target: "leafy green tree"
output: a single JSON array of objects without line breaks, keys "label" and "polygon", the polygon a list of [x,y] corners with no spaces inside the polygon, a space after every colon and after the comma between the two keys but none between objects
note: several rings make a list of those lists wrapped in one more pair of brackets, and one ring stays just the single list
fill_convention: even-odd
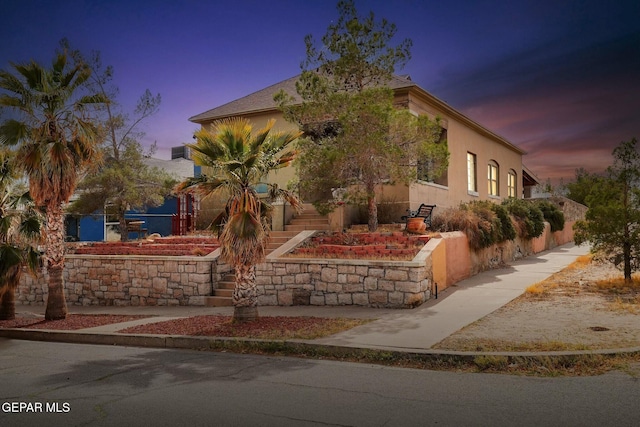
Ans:
[{"label": "leafy green tree", "polygon": [[275,97],[287,120],[296,124],[305,132],[305,138],[299,142],[300,153],[298,166],[301,191],[317,201],[328,198],[330,188],[340,187],[348,189],[348,197],[361,196],[367,202],[369,230],[376,231],[378,224],[375,188],[386,183],[400,182],[408,183],[416,179],[419,160],[427,158],[432,160],[430,174],[437,177],[446,170],[448,162],[446,142],[440,141],[441,129],[437,120],[432,121],[426,116],[416,117],[406,110],[396,109],[393,104],[394,93],[387,85],[397,67],[402,67],[410,58],[411,41],[406,39],[393,48],[390,44],[397,30],[395,25],[385,20],[376,21],[372,12],[366,18],[360,18],[352,1],[341,1],[337,4],[340,16],[336,23],[329,26],[319,45],[310,34],[305,38],[306,58],[296,89],[300,102],[291,95],[281,92]]},{"label": "leafy green tree", "polygon": [[[70,208],[73,213],[90,214],[104,209],[109,205],[109,212],[118,218],[121,241],[128,241],[128,235],[125,215],[128,210],[161,205],[166,196],[170,194],[175,182],[170,175],[156,168],[150,167],[145,163],[144,158],[151,155],[155,147],[152,147],[146,154],[139,142],[145,134],[138,129],[140,124],[159,110],[161,99],[160,94],[154,95],[148,90],[140,97],[132,115],[126,114],[117,101],[118,89],[111,83],[114,73],[112,66],[103,67],[99,52],[93,52],[88,59],[77,50],[72,50],[72,56],[78,64],[85,64],[93,71],[89,83],[92,89],[103,96],[107,100],[100,110],[101,126],[104,139],[101,149],[105,162],[96,172],[86,176],[78,185],[79,195]],[[68,41],[64,40],[60,42],[65,49],[70,49]]]},{"label": "leafy green tree", "polygon": [[[289,165],[296,154],[289,146],[300,134],[296,132],[286,133],[271,133],[275,121],[270,121],[265,128],[254,133],[250,123],[245,119],[233,118],[213,123],[210,129],[203,128],[195,133],[196,143],[187,145],[192,149],[194,162],[203,167],[203,174],[185,181],[178,186],[178,190],[197,192],[205,197],[220,194],[227,195],[226,212],[227,217],[219,237],[222,259],[235,268],[235,287],[233,292],[234,320],[239,321],[255,320],[258,316],[257,304],[258,298],[255,277],[255,265],[262,260],[269,235],[272,207],[266,200],[260,199],[254,187],[271,171]],[[274,185],[264,183],[270,186],[270,200],[283,198],[298,210],[300,202],[295,195]]]},{"label": "leafy green tree", "polygon": [[567,198],[587,206],[587,198],[592,189],[603,177],[599,175],[590,173],[583,168],[580,168],[575,171],[575,180],[566,184],[565,187],[567,190]]},{"label": "leafy green tree", "polygon": [[99,159],[99,133],[96,125],[93,106],[102,104],[106,101],[101,94],[86,91],[86,85],[92,71],[85,65],[80,64],[70,65],[65,51],[57,53],[50,68],[45,68],[34,61],[24,64],[13,64],[13,73],[5,70],[0,70],[0,106],[6,107],[14,115],[0,124],[0,142],[10,146],[16,146],[21,168],[28,175],[30,194],[37,206],[43,208],[46,212],[44,265],[48,274],[48,296],[45,318],[49,320],[66,318],[67,312],[63,280],[65,253],[64,207],[74,193],[80,176]]},{"label": "leafy green tree", "polygon": [[0,320],[15,319],[15,291],[19,284],[25,266],[34,275],[39,269],[40,254],[36,247],[41,239],[40,235],[42,220],[42,216],[36,209],[27,192],[17,183],[18,176],[15,165],[15,159],[11,156],[9,151],[0,149]]},{"label": "leafy green tree", "polygon": [[576,244],[591,243],[593,252],[602,252],[617,266],[622,265],[625,281],[630,282],[632,273],[640,267],[640,154],[637,147],[637,140],[634,138],[629,141],[624,141],[613,150],[613,163],[607,170],[605,176],[595,182],[586,198],[586,203],[589,208],[584,221],[578,221],[574,226]]}]

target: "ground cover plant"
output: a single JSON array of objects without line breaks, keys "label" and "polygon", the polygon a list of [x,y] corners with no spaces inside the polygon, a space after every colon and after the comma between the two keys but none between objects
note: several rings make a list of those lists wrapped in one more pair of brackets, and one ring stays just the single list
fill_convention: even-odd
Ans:
[{"label": "ground cover plant", "polygon": [[69,253],[85,255],[144,255],[167,256],[206,256],[220,247],[218,240],[212,237],[169,237],[163,238],[125,242],[94,242],[86,244],[70,246]]},{"label": "ground cover plant", "polygon": [[382,233],[363,233],[323,232],[317,233],[290,252],[286,256],[293,257],[316,258],[345,258],[368,259],[412,260],[431,237],[425,235],[415,236],[408,235],[400,231]]}]

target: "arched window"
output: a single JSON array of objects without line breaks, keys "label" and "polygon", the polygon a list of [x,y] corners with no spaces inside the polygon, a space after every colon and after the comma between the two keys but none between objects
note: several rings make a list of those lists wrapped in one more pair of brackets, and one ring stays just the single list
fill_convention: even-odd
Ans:
[{"label": "arched window", "polygon": [[499,167],[496,161],[491,160],[488,164],[488,194],[492,196],[499,196]]},{"label": "arched window", "polygon": [[516,172],[512,169],[508,171],[507,179],[508,197],[513,198],[517,198],[517,176]]}]

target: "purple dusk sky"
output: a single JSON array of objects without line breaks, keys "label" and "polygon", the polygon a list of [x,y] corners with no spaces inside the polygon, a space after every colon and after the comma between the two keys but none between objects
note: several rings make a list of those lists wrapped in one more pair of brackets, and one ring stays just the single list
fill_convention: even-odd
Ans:
[{"label": "purple dusk sky", "polygon": [[[396,0],[355,1],[361,16],[371,12],[398,25],[397,41],[407,37],[413,40],[412,59],[398,74],[410,74],[415,83],[528,152],[523,161],[542,179],[572,179],[577,167],[598,173],[611,163],[611,150],[623,140],[640,137],[640,3],[636,0],[599,1],[515,0],[456,0],[442,1]],[[84,52],[101,51],[103,63],[113,65],[121,103],[130,110],[146,88],[162,95],[161,111],[144,123],[145,144],[157,141],[159,158],[170,158],[169,148],[190,141],[196,126],[187,118],[298,74],[305,55],[303,37],[311,32],[318,40],[337,15],[335,0],[248,0],[226,1],[189,0],[177,1],[148,0],[1,0],[2,19],[0,30],[0,68],[8,69],[10,64],[34,60],[48,65],[63,36]]]}]

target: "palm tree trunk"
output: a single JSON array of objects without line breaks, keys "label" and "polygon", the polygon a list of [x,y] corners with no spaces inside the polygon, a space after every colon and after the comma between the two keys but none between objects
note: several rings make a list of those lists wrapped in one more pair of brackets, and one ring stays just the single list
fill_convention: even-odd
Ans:
[{"label": "palm tree trunk", "polygon": [[67,318],[67,309],[64,292],[63,274],[65,257],[64,237],[65,233],[64,226],[64,213],[61,205],[47,206],[45,233],[45,244],[46,250],[44,258],[46,270],[48,274],[48,296],[45,314],[45,320],[55,320]]},{"label": "palm tree trunk", "polygon": [[258,303],[256,282],[255,281],[255,265],[236,264],[235,267],[235,278],[236,282],[232,297],[234,308],[234,314],[233,318],[234,322],[243,322],[256,320],[258,316],[257,302]]},{"label": "palm tree trunk", "polygon": [[8,285],[0,295],[0,320],[10,320],[15,319],[15,287]]},{"label": "palm tree trunk", "polygon": [[5,285],[4,289],[0,289],[0,320],[11,320],[15,318],[15,291],[18,287],[22,271],[22,264],[13,267],[7,272]]}]

